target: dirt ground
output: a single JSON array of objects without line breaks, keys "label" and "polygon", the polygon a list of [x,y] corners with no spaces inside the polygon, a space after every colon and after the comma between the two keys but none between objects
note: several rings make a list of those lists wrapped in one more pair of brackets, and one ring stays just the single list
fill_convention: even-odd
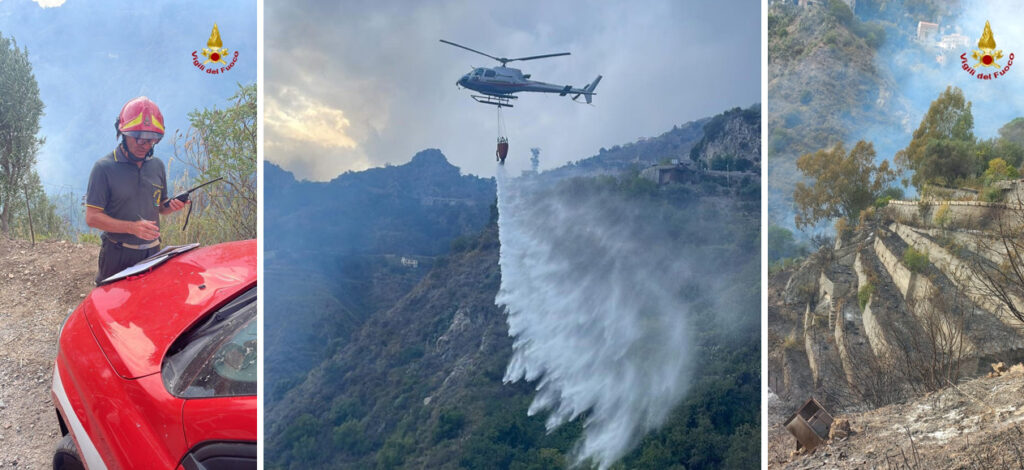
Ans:
[{"label": "dirt ground", "polygon": [[831,468],[846,469],[983,469],[1024,468],[1024,371],[1005,374],[1001,377],[983,377],[935,392],[907,403],[892,405],[862,413],[834,416],[849,420],[854,433],[848,437],[837,439],[807,455],[790,455],[795,448],[795,440],[781,424],[794,410],[783,410],[780,401],[769,400],[768,468],[803,469]]},{"label": "dirt ground", "polygon": [[59,429],[50,393],[58,330],[63,321],[93,287],[99,247],[60,241],[37,242],[34,248],[29,241],[0,239],[0,468],[46,469],[50,467],[53,450],[59,439]]}]

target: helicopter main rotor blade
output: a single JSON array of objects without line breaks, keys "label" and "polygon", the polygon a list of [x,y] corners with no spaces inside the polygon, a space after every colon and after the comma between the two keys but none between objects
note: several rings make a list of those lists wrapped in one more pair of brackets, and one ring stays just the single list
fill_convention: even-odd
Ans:
[{"label": "helicopter main rotor blade", "polygon": [[477,53],[500,62],[504,63],[508,59],[498,58],[490,55],[470,48],[453,42],[442,39],[440,39],[440,42],[455,46],[472,52]]},{"label": "helicopter main rotor blade", "polygon": [[506,60],[509,62],[514,61],[521,61],[553,57],[571,55],[571,53],[567,52],[559,53],[541,55],[511,59]]}]

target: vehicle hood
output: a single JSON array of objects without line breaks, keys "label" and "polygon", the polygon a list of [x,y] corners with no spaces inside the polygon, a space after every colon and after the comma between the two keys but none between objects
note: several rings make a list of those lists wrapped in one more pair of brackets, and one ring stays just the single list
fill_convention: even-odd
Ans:
[{"label": "vehicle hood", "polygon": [[98,287],[91,292],[79,307],[87,320],[93,335],[113,369],[123,378],[132,379],[160,372],[161,360],[173,341],[182,333],[213,310],[256,282],[257,263],[256,240],[248,240],[198,248],[179,255],[148,272]]}]

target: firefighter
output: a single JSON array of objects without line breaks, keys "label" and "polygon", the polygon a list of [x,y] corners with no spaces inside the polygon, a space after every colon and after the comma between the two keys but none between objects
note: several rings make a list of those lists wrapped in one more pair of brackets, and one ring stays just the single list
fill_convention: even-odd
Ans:
[{"label": "firefighter", "polygon": [[160,246],[159,217],[179,210],[186,204],[174,199],[168,200],[165,164],[153,155],[153,148],[162,138],[165,132],[163,117],[157,105],[144,95],[127,102],[122,108],[115,123],[117,135],[121,140],[115,149],[94,163],[89,179],[86,200],[86,225],[103,231],[96,284],[110,276],[156,253]]}]

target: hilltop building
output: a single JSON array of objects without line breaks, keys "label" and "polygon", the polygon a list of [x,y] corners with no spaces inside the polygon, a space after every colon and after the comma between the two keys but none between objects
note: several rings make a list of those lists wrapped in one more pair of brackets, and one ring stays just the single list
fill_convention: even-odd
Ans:
[{"label": "hilltop building", "polygon": [[939,48],[949,51],[961,51],[969,48],[970,40],[967,36],[957,33],[943,35],[937,44]]},{"label": "hilltop building", "polygon": [[697,170],[691,165],[680,163],[679,159],[673,159],[669,164],[663,164],[653,165],[641,171],[640,176],[661,185],[672,183],[697,182],[699,178]]},{"label": "hilltop building", "polygon": [[919,21],[916,34],[916,39],[921,42],[930,42],[938,33],[939,25],[935,23]]},{"label": "hilltop building", "polygon": [[[795,4],[802,7],[813,6],[822,6],[827,4],[827,0],[792,0]],[[851,11],[855,11],[856,0],[840,0],[849,7]]]}]

